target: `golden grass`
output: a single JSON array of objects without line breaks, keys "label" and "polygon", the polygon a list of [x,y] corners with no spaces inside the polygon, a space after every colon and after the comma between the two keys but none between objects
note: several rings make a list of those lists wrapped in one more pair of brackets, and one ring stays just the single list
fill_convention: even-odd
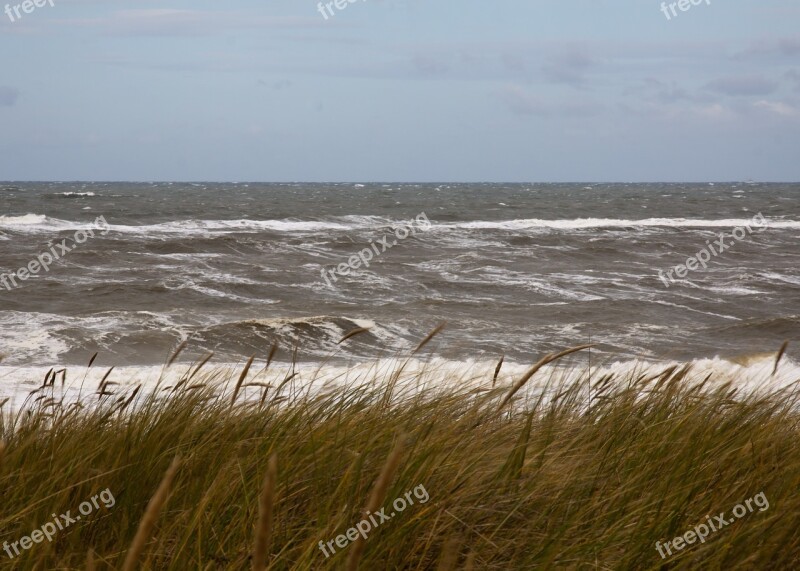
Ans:
[{"label": "golden grass", "polygon": [[275,489],[277,478],[277,456],[273,454],[269,460],[259,504],[259,516],[255,539],[252,566],[253,571],[263,571],[267,566],[268,552],[272,535],[273,521],[273,510],[275,499]]},{"label": "golden grass", "polygon": [[132,571],[137,568],[139,558],[149,540],[158,517],[168,498],[172,484],[180,464],[180,457],[176,457],[168,469],[155,493],[149,502],[138,527],[137,531],[122,567],[123,571]]},{"label": "golden grass", "polygon": [[[369,380],[310,391],[292,368],[278,386],[259,385],[255,399],[242,374],[234,407],[231,395],[214,389],[219,374],[212,368],[199,373],[207,358],[167,391],[123,391],[104,380],[101,391],[80,403],[62,403],[54,378],[19,412],[0,408],[0,541],[14,543],[45,523],[107,488],[115,495],[115,506],[101,508],[12,560],[0,549],[1,569],[155,569],[159,570],[264,569],[460,569],[792,569],[800,567],[800,397],[798,387],[748,395],[736,390],[736,379],[695,378],[689,367],[673,367],[663,372],[561,381],[539,369],[534,379],[499,381],[490,373],[479,383],[423,388],[416,374],[385,373]],[[770,509],[752,513],[663,561],[655,546],[763,491]],[[413,505],[327,559],[317,545],[344,533],[364,516],[423,484],[431,500]]]},{"label": "golden grass", "polygon": [[[386,499],[386,494],[395,476],[400,463],[404,447],[403,441],[404,437],[400,436],[382,469],[380,474],[371,492],[363,514],[364,518],[367,518],[369,514],[378,510]],[[350,548],[346,567],[348,571],[357,571],[365,543],[363,536],[359,536]]]}]

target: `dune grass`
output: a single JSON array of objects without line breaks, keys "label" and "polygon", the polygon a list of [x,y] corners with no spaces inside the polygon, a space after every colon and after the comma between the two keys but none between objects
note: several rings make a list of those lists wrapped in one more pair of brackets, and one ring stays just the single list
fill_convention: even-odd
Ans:
[{"label": "dune grass", "polygon": [[[797,388],[741,396],[734,380],[696,379],[689,368],[672,368],[657,375],[636,374],[551,382],[495,384],[491,374],[480,385],[425,387],[400,373],[309,393],[294,383],[262,388],[258,399],[239,395],[245,376],[227,393],[215,389],[211,373],[186,376],[177,390],[117,395],[107,385],[80,404],[60,403],[51,378],[47,396],[15,412],[3,410],[0,425],[0,542],[15,542],[48,522],[106,489],[114,496],[114,507],[103,506],[12,560],[0,550],[0,568],[31,569],[432,569],[795,569],[800,567],[800,417]],[[319,547],[357,524],[367,506],[392,506],[392,500],[423,485],[430,499],[413,505],[327,559]],[[663,560],[654,545],[677,537],[763,491],[770,508],[756,510]]]}]

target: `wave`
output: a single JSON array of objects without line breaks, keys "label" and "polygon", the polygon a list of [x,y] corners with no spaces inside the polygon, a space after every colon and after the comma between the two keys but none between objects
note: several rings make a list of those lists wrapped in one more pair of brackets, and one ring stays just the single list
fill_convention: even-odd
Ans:
[{"label": "wave", "polygon": [[29,213],[31,214],[16,216],[0,216],[0,230],[27,233],[50,233],[64,231],[73,231],[95,229],[98,227],[94,220],[85,222],[76,222],[52,218],[45,215]]},{"label": "wave", "polygon": [[[271,231],[284,232],[303,232],[310,233],[324,231],[344,231],[359,228],[358,224],[330,221],[308,221],[291,219],[275,220],[260,220],[236,219],[234,220],[185,220],[146,225],[109,224],[108,229],[113,232],[129,234],[185,234]],[[21,216],[0,216],[0,228],[31,231],[56,231],[85,229],[93,223],[83,223],[59,219],[37,214],[28,214]]]},{"label": "wave", "polygon": [[[299,346],[306,355],[325,360],[335,352],[342,354],[357,354],[367,357],[381,351],[408,348],[409,333],[398,325],[380,325],[371,320],[321,315],[308,317],[252,319],[215,323],[208,325],[188,325],[175,315],[144,312],[111,311],[84,317],[65,317],[54,314],[7,311],[0,314],[0,363],[18,366],[56,362],[69,364],[84,358],[83,353],[98,351],[122,365],[160,362],[167,346],[190,338],[192,345],[199,352],[212,351],[224,358],[234,359],[239,355],[247,355],[259,352],[277,342],[284,347]],[[369,329],[341,346],[340,341],[344,335],[358,328]],[[226,296],[223,292],[208,289],[204,294]],[[262,303],[277,303],[271,299]]]},{"label": "wave", "polygon": [[224,232],[263,231],[268,230],[282,232],[309,232],[347,230],[352,229],[352,226],[337,222],[288,220],[259,220],[237,219],[235,220],[188,220],[162,223],[158,224],[137,226],[111,224],[110,228],[112,232],[135,233],[149,232],[160,233],[175,233],[179,234],[203,232]]},{"label": "wave", "polygon": [[[247,380],[277,386],[292,373],[296,374],[295,380],[309,393],[325,391],[335,386],[352,386],[361,382],[384,383],[395,376],[400,386],[407,382],[413,384],[416,390],[483,389],[493,386],[497,360],[453,360],[436,357],[425,359],[392,358],[370,359],[351,365],[310,362],[290,364],[287,360],[276,360],[268,370],[262,368],[265,363],[266,352],[262,350]],[[783,358],[774,374],[775,354],[761,354],[733,360],[717,357],[691,360],[691,371],[684,382],[692,384],[704,382],[709,390],[730,383],[739,395],[764,394],[793,385],[800,379],[800,364],[788,357]],[[108,379],[115,383],[113,390],[124,392],[142,383],[145,392],[169,389],[191,368],[191,363],[179,362],[166,370],[161,366],[116,366]],[[12,409],[19,408],[31,391],[39,387],[51,366],[14,367],[1,364],[0,369],[0,401],[10,396]],[[555,364],[542,367],[530,381],[517,393],[519,398],[534,399],[543,389],[546,396],[559,391],[560,384],[586,380],[587,368]],[[612,373],[620,379],[652,377],[671,367],[679,367],[688,363],[679,361],[648,361],[635,359],[608,363],[590,368],[591,377],[596,381]],[[64,402],[72,402],[91,393],[108,371],[108,363],[88,369],[84,366],[67,366],[67,384],[63,389]],[[243,361],[216,362],[212,361],[203,378],[214,379],[218,391],[230,391],[242,369]],[[505,361],[496,380],[496,387],[511,386],[530,368],[531,363]],[[249,390],[245,383],[241,398],[260,398],[261,386]]]},{"label": "wave", "polygon": [[787,339],[796,337],[800,330],[800,315],[788,315],[784,316],[748,319],[748,320],[716,327],[711,330],[720,332],[731,331],[738,334],[745,331],[754,333],[761,336],[768,335],[772,335]]},{"label": "wave", "polygon": [[25,226],[46,224],[48,219],[45,215],[29,214],[17,216],[0,215],[0,227],[8,227]]},{"label": "wave", "polygon": [[378,216],[368,215],[348,215],[325,220],[301,220],[292,218],[264,220],[243,219],[221,220],[199,220],[195,219],[165,222],[159,224],[136,226],[111,224],[109,228],[113,231],[139,233],[144,232],[167,233],[223,232],[266,231],[309,233],[324,231],[350,231],[355,230],[387,227],[395,223],[401,222]]},{"label": "wave", "polygon": [[387,347],[397,336],[370,320],[328,316],[312,316],[314,317],[255,319],[218,324],[193,332],[192,339],[205,348],[230,354],[246,354],[250,347],[264,347],[276,342],[284,344],[297,344],[319,357],[330,355],[345,334],[359,328],[367,328],[367,332],[355,338],[347,346],[347,350],[364,349],[368,353],[379,347]]},{"label": "wave", "polygon": [[77,198],[92,197],[96,196],[94,192],[64,192],[60,193],[57,193],[51,196],[61,198]]},{"label": "wave", "polygon": [[[591,218],[549,220],[545,219],[521,219],[501,221],[478,221],[442,224],[434,223],[433,228],[472,229],[510,230],[545,229],[560,229],[629,228],[659,227],[670,228],[733,228],[741,226],[753,225],[753,218],[743,219],[721,219],[717,220],[705,219],[670,218],[652,218],[636,220],[624,219]],[[800,229],[800,221],[780,220],[767,220],[767,228]]]},{"label": "wave", "polygon": [[[372,215],[348,215],[325,220],[278,219],[266,220],[239,219],[225,220],[201,220],[193,219],[172,221],[146,225],[115,224],[109,219],[109,229],[113,232],[132,234],[184,234],[249,232],[270,231],[292,233],[311,233],[327,231],[344,231],[388,229],[394,225],[409,222],[405,219],[396,220]],[[576,230],[602,228],[634,229],[639,228],[732,228],[752,225],[752,219],[721,219],[651,218],[638,220],[598,218],[579,218],[575,219],[526,219],[437,223],[433,220],[431,230],[443,229],[472,230],[500,230],[511,231],[545,229],[556,230]],[[0,216],[0,228],[23,229],[30,231],[76,230],[88,228],[92,224],[62,220],[38,214],[27,214],[20,216]],[[766,228],[781,229],[800,229],[800,221],[779,219],[767,219]],[[63,193],[64,197],[93,196],[93,193]]]}]

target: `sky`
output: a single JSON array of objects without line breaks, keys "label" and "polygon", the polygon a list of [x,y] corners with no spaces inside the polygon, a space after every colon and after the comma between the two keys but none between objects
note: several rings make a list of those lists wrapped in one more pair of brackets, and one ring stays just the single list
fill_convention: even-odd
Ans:
[{"label": "sky", "polygon": [[187,181],[631,182],[660,181],[800,181],[800,4],[795,0],[704,0],[675,15],[658,0],[362,0],[326,7],[315,0],[136,1],[52,0],[28,13],[0,0],[0,37],[0,180]]}]

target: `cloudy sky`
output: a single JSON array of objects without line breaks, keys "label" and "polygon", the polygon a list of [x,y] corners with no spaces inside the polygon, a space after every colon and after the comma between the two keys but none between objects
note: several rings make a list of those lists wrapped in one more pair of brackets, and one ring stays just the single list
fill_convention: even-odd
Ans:
[{"label": "cloudy sky", "polygon": [[0,17],[0,180],[432,181],[800,181],[800,6],[796,0],[706,0],[668,20],[658,0],[359,0],[323,18],[316,0],[136,1],[56,0],[16,19],[14,1]]}]

